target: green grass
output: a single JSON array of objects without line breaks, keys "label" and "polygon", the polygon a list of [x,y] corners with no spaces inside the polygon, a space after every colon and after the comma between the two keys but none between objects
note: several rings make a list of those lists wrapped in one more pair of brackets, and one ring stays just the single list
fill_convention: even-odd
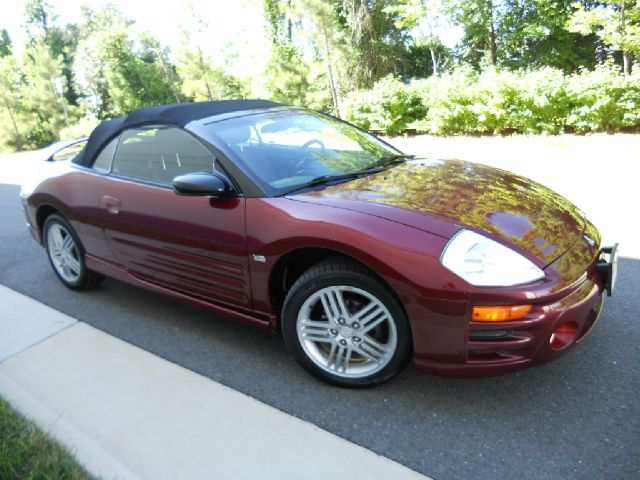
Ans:
[{"label": "green grass", "polygon": [[7,402],[0,398],[0,480],[16,480],[39,479],[46,480],[61,479],[70,480],[91,478],[68,452],[56,442],[52,440],[32,423],[15,411]]}]

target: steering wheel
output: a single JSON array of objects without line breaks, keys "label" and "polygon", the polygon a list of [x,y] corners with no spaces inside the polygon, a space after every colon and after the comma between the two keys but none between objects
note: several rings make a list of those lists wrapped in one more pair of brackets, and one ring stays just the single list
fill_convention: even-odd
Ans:
[{"label": "steering wheel", "polygon": [[[308,165],[307,158],[304,156],[302,156],[299,161],[294,164],[297,169],[294,175],[302,175],[310,171],[313,167],[312,165]],[[326,152],[326,148],[324,144],[321,140],[313,138],[309,140],[299,147],[298,154],[301,154],[307,150],[313,145],[318,145],[322,151]]]},{"label": "steering wheel", "polygon": [[318,139],[311,139],[306,142],[299,148],[298,152],[301,152],[311,147],[311,146],[316,144],[319,145],[322,150],[326,150],[326,148],[322,141]]}]

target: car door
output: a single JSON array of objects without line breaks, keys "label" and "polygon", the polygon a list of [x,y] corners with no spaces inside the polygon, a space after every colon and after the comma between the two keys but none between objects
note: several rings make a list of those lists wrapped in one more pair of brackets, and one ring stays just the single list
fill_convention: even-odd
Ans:
[{"label": "car door", "polygon": [[239,196],[217,199],[201,196],[180,196],[173,192],[172,181],[175,176],[198,171],[212,172],[221,168],[215,156],[200,141],[184,130],[172,126],[152,125],[126,130],[121,134],[110,171],[101,183],[99,195],[106,237],[116,261],[138,278],[206,300],[241,307],[251,308],[251,300],[245,229],[245,199]]}]

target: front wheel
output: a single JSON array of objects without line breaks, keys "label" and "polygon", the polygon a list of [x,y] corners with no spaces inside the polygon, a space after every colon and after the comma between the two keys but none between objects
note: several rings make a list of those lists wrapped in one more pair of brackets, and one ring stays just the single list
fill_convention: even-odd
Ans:
[{"label": "front wheel", "polygon": [[290,289],[283,308],[282,327],[285,343],[301,366],[320,379],[333,384],[350,387],[367,387],[377,385],[389,379],[401,370],[410,356],[410,330],[404,311],[392,294],[365,268],[349,261],[333,260],[316,265],[303,274]]}]

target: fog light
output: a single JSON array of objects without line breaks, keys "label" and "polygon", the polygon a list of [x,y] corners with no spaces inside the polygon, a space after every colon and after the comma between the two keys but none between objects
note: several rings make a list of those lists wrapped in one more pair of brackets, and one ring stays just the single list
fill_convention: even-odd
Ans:
[{"label": "fog light", "polygon": [[549,341],[550,345],[553,350],[561,350],[567,347],[573,343],[577,336],[579,328],[576,322],[570,321],[564,323],[557,328],[551,336]]}]

